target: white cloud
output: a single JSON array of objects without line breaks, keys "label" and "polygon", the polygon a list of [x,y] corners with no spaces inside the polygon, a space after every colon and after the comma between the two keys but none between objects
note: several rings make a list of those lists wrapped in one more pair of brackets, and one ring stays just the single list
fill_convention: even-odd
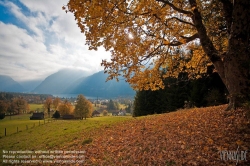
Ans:
[{"label": "white cloud", "polygon": [[19,81],[35,79],[43,79],[47,76],[63,68],[77,68],[92,72],[91,73],[99,71],[103,69],[100,65],[102,59],[110,59],[110,54],[102,49],[98,51],[89,51],[87,46],[85,45],[84,34],[81,34],[79,29],[75,22],[73,14],[69,13],[66,14],[62,9],[62,6],[67,4],[67,0],[63,1],[57,0],[20,0],[21,3],[29,9],[29,11],[25,11],[19,6],[9,1],[0,4],[5,6],[25,27],[19,27],[19,24],[13,22],[12,24],[6,24],[0,21],[0,74],[8,75]]}]

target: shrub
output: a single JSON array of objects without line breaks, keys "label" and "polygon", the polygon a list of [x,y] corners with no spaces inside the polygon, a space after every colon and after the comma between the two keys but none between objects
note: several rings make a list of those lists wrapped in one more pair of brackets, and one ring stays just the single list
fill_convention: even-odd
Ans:
[{"label": "shrub", "polygon": [[90,144],[93,140],[92,138],[87,138],[89,139],[85,139],[82,143],[82,145]]},{"label": "shrub", "polygon": [[59,111],[57,111],[53,114],[53,118],[57,118],[56,119],[60,118],[60,114]]},{"label": "shrub", "polygon": [[108,115],[108,111],[107,110],[103,110],[102,114],[103,112],[103,116],[107,116]]},{"label": "shrub", "polygon": [[5,117],[5,113],[0,113],[0,119],[4,119]]}]

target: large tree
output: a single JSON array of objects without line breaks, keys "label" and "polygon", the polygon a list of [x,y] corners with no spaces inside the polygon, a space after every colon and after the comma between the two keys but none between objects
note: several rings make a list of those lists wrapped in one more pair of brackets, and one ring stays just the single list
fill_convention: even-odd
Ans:
[{"label": "large tree", "polygon": [[63,101],[58,107],[58,111],[60,112],[60,115],[64,116],[62,115],[67,115],[73,112],[73,108],[74,109],[71,103],[67,100]]},{"label": "large tree", "polygon": [[112,52],[111,61],[103,60],[102,64],[109,75],[108,79],[118,78],[122,74],[134,89],[151,89],[155,90],[164,87],[161,76],[163,67],[168,70],[162,77],[177,76],[179,72],[188,72],[190,78],[199,76],[201,73],[205,73],[207,65],[213,64],[227,88],[230,94],[230,100],[228,110],[250,99],[250,9],[250,0],[70,0],[68,4],[62,8],[73,13],[78,25],[86,37],[86,43],[90,48],[95,50],[102,45],[106,50]]},{"label": "large tree", "polygon": [[0,119],[4,119],[4,118],[9,106],[5,101],[1,100],[0,101]]},{"label": "large tree", "polygon": [[22,113],[25,113],[28,109],[28,105],[27,101],[22,98],[14,98],[12,102],[12,108],[11,109],[17,110],[17,113],[20,114],[22,110]]},{"label": "large tree", "polygon": [[81,117],[81,119],[86,118],[84,119],[91,117],[93,109],[92,104],[89,100],[87,100],[81,93],[79,96],[78,94],[77,101],[77,102],[75,106],[75,115],[79,117]]},{"label": "large tree", "polygon": [[61,102],[60,98],[58,97],[56,97],[53,101],[53,106],[56,111],[58,107]]}]

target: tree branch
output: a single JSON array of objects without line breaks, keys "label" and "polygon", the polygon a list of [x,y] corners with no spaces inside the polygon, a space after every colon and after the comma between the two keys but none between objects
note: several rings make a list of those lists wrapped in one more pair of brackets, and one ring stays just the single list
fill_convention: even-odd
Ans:
[{"label": "tree branch", "polygon": [[200,37],[199,36],[198,33],[195,34],[194,35],[189,37],[181,36],[179,36],[185,40],[184,42],[178,41],[174,41],[168,44],[164,44],[164,45],[173,46],[179,46],[183,44],[187,43],[196,39]]},{"label": "tree branch", "polygon": [[183,20],[179,18],[175,17],[173,17],[167,20],[174,19],[178,20],[178,21],[183,23],[186,24],[193,26],[194,26],[194,24]]},{"label": "tree branch", "polygon": [[224,13],[225,19],[226,17],[227,27],[227,32],[230,33],[231,29],[232,20],[233,6],[233,4],[229,1],[231,0],[220,0],[220,1],[223,5]]},{"label": "tree branch", "polygon": [[194,14],[192,18],[195,26],[197,30],[200,40],[202,47],[205,52],[209,58],[212,62],[213,63],[217,61],[221,61],[221,59],[218,53],[209,37],[207,36],[207,32],[205,27],[202,21],[202,17],[201,14],[198,9],[196,2],[196,0],[189,0],[189,2],[193,11]]},{"label": "tree branch", "polygon": [[187,43],[196,39],[200,37],[199,36],[198,33],[195,34],[189,37],[182,36],[180,36],[186,40],[186,44]]},{"label": "tree branch", "polygon": [[166,5],[168,5],[175,10],[181,13],[189,15],[193,15],[193,13],[189,11],[184,10],[177,7],[171,3],[167,0],[156,0],[156,1],[164,3]]}]

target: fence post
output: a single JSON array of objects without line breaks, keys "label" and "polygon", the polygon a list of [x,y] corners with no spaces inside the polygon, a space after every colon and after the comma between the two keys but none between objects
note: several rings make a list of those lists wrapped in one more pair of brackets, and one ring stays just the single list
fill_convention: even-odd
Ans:
[{"label": "fence post", "polygon": [[28,130],[28,125],[26,125],[26,130]]},{"label": "fence post", "polygon": [[5,137],[6,135],[6,127],[5,129]]}]

